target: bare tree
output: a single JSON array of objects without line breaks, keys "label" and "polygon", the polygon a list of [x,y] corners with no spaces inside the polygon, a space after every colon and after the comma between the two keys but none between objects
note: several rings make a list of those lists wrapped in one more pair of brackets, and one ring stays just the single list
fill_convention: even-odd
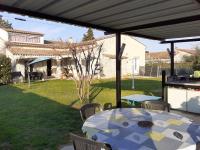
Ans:
[{"label": "bare tree", "polygon": [[99,73],[100,62],[100,56],[102,49],[102,44],[98,45],[97,46],[97,42],[94,40],[91,41],[83,42],[79,44],[67,43],[69,44],[68,48],[69,52],[69,56],[71,59],[71,61],[69,61],[68,67],[70,71],[72,74],[72,79],[74,80],[78,93],[79,98],[81,102],[82,103],[86,103],[90,102],[90,87],[95,76],[96,75]]}]

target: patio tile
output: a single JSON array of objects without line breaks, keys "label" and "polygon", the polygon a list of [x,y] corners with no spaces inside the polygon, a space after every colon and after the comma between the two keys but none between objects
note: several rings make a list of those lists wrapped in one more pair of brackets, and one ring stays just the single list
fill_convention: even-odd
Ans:
[{"label": "patio tile", "polygon": [[73,145],[65,145],[67,146],[63,146],[60,150],[74,150]]},{"label": "patio tile", "polygon": [[195,114],[187,112],[180,111],[176,110],[171,110],[170,112],[176,113],[180,115],[184,116],[198,123],[200,123],[200,115],[199,114]]}]

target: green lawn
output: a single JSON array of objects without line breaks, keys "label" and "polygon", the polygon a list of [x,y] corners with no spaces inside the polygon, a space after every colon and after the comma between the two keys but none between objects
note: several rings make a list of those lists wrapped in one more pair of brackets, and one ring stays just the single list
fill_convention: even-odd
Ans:
[{"label": "green lawn", "polygon": [[[53,81],[38,82],[32,83],[29,89],[27,84],[21,84],[4,86],[0,86],[0,150],[6,147],[10,147],[15,150],[21,150],[25,149],[30,150],[56,149],[60,146],[69,142],[69,132],[81,132],[82,121],[81,121],[78,108],[82,105],[77,101],[78,99],[73,81],[61,80],[51,80]],[[161,95],[161,83],[159,79],[150,79],[138,78],[135,82],[136,90],[131,90],[131,80],[125,78],[122,83],[122,96],[136,93],[140,93],[156,95]],[[97,81],[93,86],[93,96],[95,97],[94,101],[103,104],[107,102],[111,102],[115,105],[115,84],[114,80],[113,79]]]}]

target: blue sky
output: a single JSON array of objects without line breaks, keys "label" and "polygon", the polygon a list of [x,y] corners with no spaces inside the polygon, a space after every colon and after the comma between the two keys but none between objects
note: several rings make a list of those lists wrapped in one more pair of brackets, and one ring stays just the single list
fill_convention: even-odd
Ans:
[{"label": "blue sky", "polygon": [[[0,12],[0,15],[3,16],[3,19],[7,20],[12,24],[15,29],[19,29],[23,30],[39,32],[44,33],[44,38],[50,40],[58,40],[63,39],[61,40],[66,40],[71,37],[77,42],[81,40],[83,36],[83,35],[87,30],[87,28],[80,27],[78,26],[70,25],[44,20],[37,19],[25,16],[18,15],[5,12]],[[138,40],[146,46],[146,50],[151,51],[161,51],[165,50],[170,46],[167,44],[159,44],[159,41],[145,39],[141,38],[137,38],[137,40]],[[186,43],[176,44],[175,46],[179,48],[193,48],[198,45],[199,45],[199,42],[189,42],[191,43]],[[94,30],[94,34],[96,38],[104,35],[104,31]],[[16,18],[22,18],[27,20],[25,21],[21,21],[14,19]]]}]

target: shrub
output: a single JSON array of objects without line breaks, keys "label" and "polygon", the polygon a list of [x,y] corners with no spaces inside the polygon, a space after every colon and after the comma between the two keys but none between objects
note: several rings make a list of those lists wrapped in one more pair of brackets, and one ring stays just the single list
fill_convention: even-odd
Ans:
[{"label": "shrub", "polygon": [[200,54],[196,55],[194,58],[193,65],[193,69],[196,70],[200,70]]},{"label": "shrub", "polygon": [[4,55],[0,54],[0,84],[6,84],[10,81],[11,77],[11,60]]}]

